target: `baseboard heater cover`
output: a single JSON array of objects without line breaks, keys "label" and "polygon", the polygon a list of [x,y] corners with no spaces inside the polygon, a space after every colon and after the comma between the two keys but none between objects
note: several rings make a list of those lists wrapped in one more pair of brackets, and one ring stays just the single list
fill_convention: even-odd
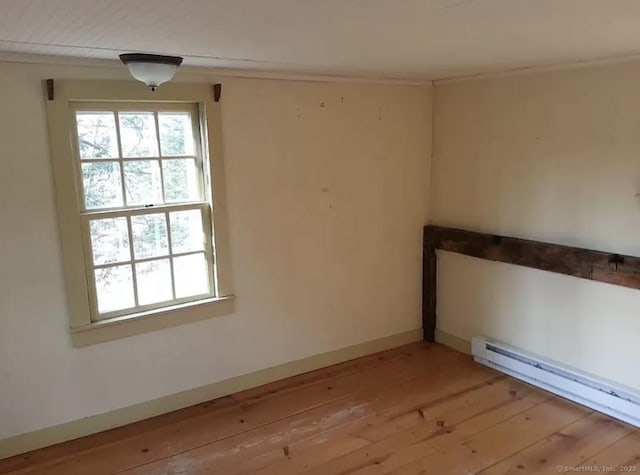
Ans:
[{"label": "baseboard heater cover", "polygon": [[484,337],[472,337],[472,351],[475,361],[543,389],[638,427],[640,427],[640,395],[631,390],[580,372],[555,362],[549,361],[499,342],[493,341]]}]

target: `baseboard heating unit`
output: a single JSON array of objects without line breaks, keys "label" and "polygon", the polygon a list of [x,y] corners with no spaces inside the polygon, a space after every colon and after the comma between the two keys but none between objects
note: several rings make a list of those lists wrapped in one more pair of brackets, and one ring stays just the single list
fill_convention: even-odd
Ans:
[{"label": "baseboard heating unit", "polygon": [[614,384],[563,366],[555,362],[548,361],[515,348],[481,337],[473,337],[472,342],[472,352],[476,361],[535,386],[542,388],[563,397],[638,427],[640,427],[640,395],[627,388],[619,387]]}]

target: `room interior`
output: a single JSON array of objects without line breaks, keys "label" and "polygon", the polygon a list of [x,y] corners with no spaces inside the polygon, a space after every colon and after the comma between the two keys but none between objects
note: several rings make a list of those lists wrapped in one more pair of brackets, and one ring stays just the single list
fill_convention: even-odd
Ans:
[{"label": "room interior", "polygon": [[[640,3],[630,0],[480,0],[258,1],[0,0],[0,142],[3,146],[0,195],[0,473],[127,474],[266,473],[371,474],[554,473],[584,471],[637,471],[640,463],[640,374],[639,370],[640,237]],[[162,114],[188,103],[196,107],[191,116],[202,200],[90,210],[85,167],[105,157],[82,155],[80,116],[105,110],[118,120],[132,110],[152,114],[159,150],[139,160],[157,161],[163,197],[168,197],[165,165],[183,155],[164,152]],[[168,225],[183,210],[202,209],[209,294],[180,300],[175,237],[168,229],[172,300],[144,306],[140,266],[154,257],[136,256],[134,218],[163,211]],[[97,262],[90,220],[123,215],[136,309],[102,313],[98,272],[114,263]],[[183,57],[171,78],[151,92],[118,57],[129,52]],[[135,160],[126,151],[125,122],[116,122],[111,160],[123,168]],[[122,170],[122,195],[131,200]]]}]

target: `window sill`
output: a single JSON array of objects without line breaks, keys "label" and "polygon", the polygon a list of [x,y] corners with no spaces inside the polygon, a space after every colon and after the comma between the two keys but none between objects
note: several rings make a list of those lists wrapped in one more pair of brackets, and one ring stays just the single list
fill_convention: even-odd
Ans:
[{"label": "window sill", "polygon": [[79,327],[71,328],[72,346],[81,347],[141,334],[161,329],[229,314],[234,311],[234,296],[225,296],[227,297],[212,298],[151,311],[103,320]]}]

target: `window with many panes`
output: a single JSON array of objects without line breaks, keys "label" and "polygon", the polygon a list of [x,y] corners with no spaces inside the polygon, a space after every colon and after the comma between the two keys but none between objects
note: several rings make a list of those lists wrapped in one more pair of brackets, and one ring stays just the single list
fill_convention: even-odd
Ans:
[{"label": "window with many panes", "polygon": [[92,322],[212,297],[215,293],[212,241],[211,206],[205,194],[206,180],[199,115],[197,104],[103,103],[71,102],[70,107],[72,114],[77,187],[81,192],[79,207],[85,252],[85,265]]},{"label": "window with many panes", "polygon": [[234,305],[225,194],[224,165],[221,142],[221,104],[215,101],[211,84],[172,82],[153,92],[133,81],[50,80],[47,85],[47,113],[60,236],[62,248],[71,341],[73,346],[85,346],[233,313]]}]

